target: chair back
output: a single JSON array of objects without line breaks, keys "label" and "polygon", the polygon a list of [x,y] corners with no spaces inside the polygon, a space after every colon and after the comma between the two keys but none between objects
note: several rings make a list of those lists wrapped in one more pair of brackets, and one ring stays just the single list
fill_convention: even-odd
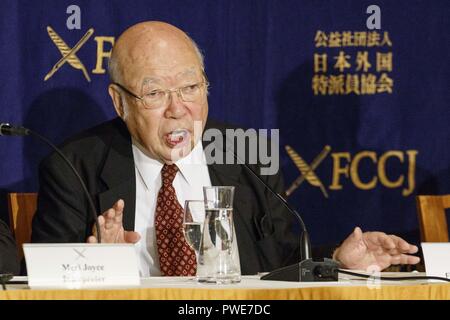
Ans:
[{"label": "chair back", "polygon": [[420,195],[416,197],[421,234],[421,240],[424,242],[449,242],[449,234],[445,208],[446,209],[450,209],[450,195]]},{"label": "chair back", "polygon": [[16,241],[19,259],[23,259],[23,252],[22,243],[29,243],[31,240],[32,220],[37,207],[37,193],[8,193],[8,203],[11,227]]}]

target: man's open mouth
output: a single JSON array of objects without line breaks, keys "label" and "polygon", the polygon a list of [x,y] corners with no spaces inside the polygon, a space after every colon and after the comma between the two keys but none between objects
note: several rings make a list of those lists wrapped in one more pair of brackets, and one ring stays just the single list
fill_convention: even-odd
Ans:
[{"label": "man's open mouth", "polygon": [[171,147],[182,145],[187,141],[190,135],[188,130],[184,129],[177,129],[165,135],[165,140],[167,144]]}]

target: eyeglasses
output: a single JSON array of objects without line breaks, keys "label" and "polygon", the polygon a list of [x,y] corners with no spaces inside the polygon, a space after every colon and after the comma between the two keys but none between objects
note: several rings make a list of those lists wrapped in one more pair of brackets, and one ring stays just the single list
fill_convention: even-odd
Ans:
[{"label": "eyeglasses", "polygon": [[139,96],[134,93],[121,84],[114,82],[112,84],[117,86],[121,89],[126,93],[135,98],[143,102],[143,106],[147,109],[154,109],[167,106],[169,101],[169,96],[171,99],[171,93],[175,92],[180,99],[185,102],[196,102],[200,100],[203,96],[204,92],[203,91],[204,88],[208,88],[209,84],[210,83],[206,80],[188,85],[173,89],[161,90],[153,90],[148,93],[144,94],[143,96]]}]

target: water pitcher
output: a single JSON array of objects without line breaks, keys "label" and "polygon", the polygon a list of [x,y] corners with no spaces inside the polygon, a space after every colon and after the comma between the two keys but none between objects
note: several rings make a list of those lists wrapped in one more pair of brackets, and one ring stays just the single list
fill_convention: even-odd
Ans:
[{"label": "water pitcher", "polygon": [[233,221],[233,207],[234,187],[230,186],[215,186],[213,187],[204,187],[205,217],[197,267],[197,278],[199,282],[223,284],[235,283],[240,282],[241,277],[239,257]]}]

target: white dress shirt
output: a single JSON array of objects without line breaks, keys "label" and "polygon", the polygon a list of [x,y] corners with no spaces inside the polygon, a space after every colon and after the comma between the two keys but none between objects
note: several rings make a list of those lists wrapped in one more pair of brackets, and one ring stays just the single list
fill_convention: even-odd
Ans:
[{"label": "white dress shirt", "polygon": [[[161,171],[163,164],[147,156],[133,143],[132,147],[135,165],[136,183],[136,200],[135,223],[135,231],[141,235],[140,241],[136,244],[136,248],[139,260],[141,277],[156,276],[160,275],[159,257],[157,251],[154,224],[157,196],[160,188],[162,184],[161,179]],[[179,170],[176,175],[173,184],[178,200],[183,208],[185,200],[203,200],[203,186],[211,186],[211,182],[202,145],[199,141],[189,155],[175,162]],[[200,219],[204,219],[204,217],[196,217]]]}]

